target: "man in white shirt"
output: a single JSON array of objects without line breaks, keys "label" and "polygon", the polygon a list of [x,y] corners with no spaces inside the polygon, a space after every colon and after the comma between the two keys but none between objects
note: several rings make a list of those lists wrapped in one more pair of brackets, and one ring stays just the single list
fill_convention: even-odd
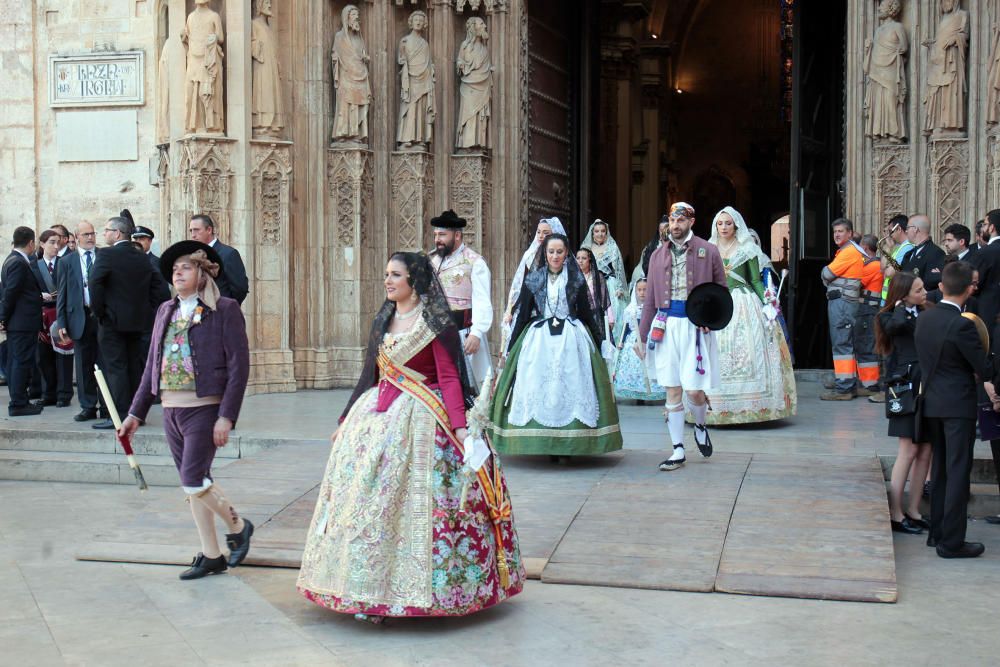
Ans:
[{"label": "man in white shirt", "polygon": [[492,364],[486,337],[493,320],[493,311],[490,293],[491,274],[483,258],[464,244],[462,231],[468,223],[450,210],[432,219],[431,225],[434,229],[435,250],[431,253],[431,263],[437,273],[452,311],[452,315],[461,336],[466,356],[469,383],[478,391]]}]

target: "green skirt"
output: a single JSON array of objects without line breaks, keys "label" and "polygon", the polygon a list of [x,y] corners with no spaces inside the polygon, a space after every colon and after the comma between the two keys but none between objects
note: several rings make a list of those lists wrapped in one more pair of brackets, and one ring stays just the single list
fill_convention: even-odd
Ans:
[{"label": "green skirt", "polygon": [[563,427],[548,427],[531,420],[523,426],[511,425],[508,419],[510,398],[515,382],[519,355],[527,332],[527,327],[511,349],[497,385],[490,411],[492,444],[498,453],[514,455],[588,455],[601,454],[621,449],[623,444],[615,398],[605,362],[596,349],[590,352],[593,377],[599,408],[597,427],[590,427],[575,419]]}]

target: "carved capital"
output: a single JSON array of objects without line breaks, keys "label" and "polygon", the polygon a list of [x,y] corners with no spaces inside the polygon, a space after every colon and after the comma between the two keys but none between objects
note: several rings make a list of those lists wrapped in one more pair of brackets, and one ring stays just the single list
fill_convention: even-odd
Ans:
[{"label": "carved capital", "polygon": [[451,169],[451,199],[455,212],[467,221],[468,225],[463,234],[463,240],[471,246],[485,248],[482,237],[487,226],[491,207],[492,189],[490,158],[483,154],[461,154],[452,156]]},{"label": "carved capital", "polygon": [[231,196],[233,175],[231,153],[235,140],[223,138],[186,137],[178,141],[181,151],[178,172],[181,183],[181,198],[187,218],[196,213],[207,213],[212,216],[220,238],[231,239]]}]

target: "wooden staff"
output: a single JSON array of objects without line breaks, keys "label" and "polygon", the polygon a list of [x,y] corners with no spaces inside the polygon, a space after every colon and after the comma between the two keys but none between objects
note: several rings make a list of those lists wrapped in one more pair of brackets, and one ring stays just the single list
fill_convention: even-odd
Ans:
[{"label": "wooden staff", "polygon": [[137,461],[129,438],[121,435],[122,422],[112,399],[110,390],[103,373],[95,363],[94,370],[95,377],[101,392],[102,400],[108,411],[116,430],[116,437],[126,455],[129,466],[133,471],[140,491],[145,492],[148,487]]}]

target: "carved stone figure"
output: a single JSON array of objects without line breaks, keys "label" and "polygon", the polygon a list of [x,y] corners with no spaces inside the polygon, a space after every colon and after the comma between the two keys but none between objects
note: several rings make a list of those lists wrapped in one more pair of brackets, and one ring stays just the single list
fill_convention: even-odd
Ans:
[{"label": "carved stone figure", "polygon": [[423,11],[415,11],[410,16],[408,22],[411,32],[400,40],[398,62],[401,68],[400,112],[397,139],[399,146],[405,148],[417,144],[428,144],[432,141],[433,123],[435,117],[434,100],[434,68],[431,58],[430,46],[421,34],[427,25],[427,17]]},{"label": "carved stone figure", "polygon": [[925,132],[956,131],[965,128],[966,60],[969,29],[968,13],[960,8],[957,0],[941,0],[942,18],[938,25],[935,41],[926,44],[930,47],[927,71],[927,86],[924,101],[926,111]]},{"label": "carved stone figure", "polygon": [[876,31],[873,39],[866,40],[864,69],[867,75],[867,83],[865,96],[866,126],[866,135],[875,138],[885,138],[896,144],[906,138],[905,110],[907,90],[905,71],[905,57],[908,50],[907,35],[902,25],[897,19],[901,10],[900,0],[882,0],[879,6],[879,15],[882,23]]},{"label": "carved stone figure", "polygon": [[346,5],[342,11],[342,27],[335,36],[332,54],[334,87],[336,91],[334,127],[332,135],[333,141],[354,141],[366,143],[368,135],[368,110],[372,98],[368,66],[370,59],[361,33],[359,9],[353,5]]},{"label": "carved stone figure", "polygon": [[170,86],[169,71],[169,39],[161,49],[157,70],[156,115],[156,144],[161,145],[169,143],[170,137],[169,112],[169,90]]},{"label": "carved stone figure", "polygon": [[252,101],[252,124],[254,136],[279,137],[284,126],[283,102],[276,36],[268,21],[272,14],[272,0],[256,0],[258,16],[253,19],[251,26],[251,47],[253,80]]},{"label": "carved stone figure", "polygon": [[466,23],[467,35],[460,48],[457,60],[457,68],[461,79],[459,92],[460,98],[456,144],[456,148],[489,148],[489,125],[491,113],[492,69],[487,42],[489,38],[485,21],[478,17],[470,17]]},{"label": "carved stone figure", "polygon": [[989,68],[986,82],[987,92],[986,117],[987,123],[993,125],[1000,123],[1000,26],[993,25]]},{"label": "carved stone figure", "polygon": [[208,7],[209,0],[196,0],[196,7],[187,17],[185,27],[181,34],[181,41],[187,46],[187,58],[185,80],[185,128],[190,133],[220,133],[224,132],[223,55],[221,44],[225,41],[221,16]]}]

